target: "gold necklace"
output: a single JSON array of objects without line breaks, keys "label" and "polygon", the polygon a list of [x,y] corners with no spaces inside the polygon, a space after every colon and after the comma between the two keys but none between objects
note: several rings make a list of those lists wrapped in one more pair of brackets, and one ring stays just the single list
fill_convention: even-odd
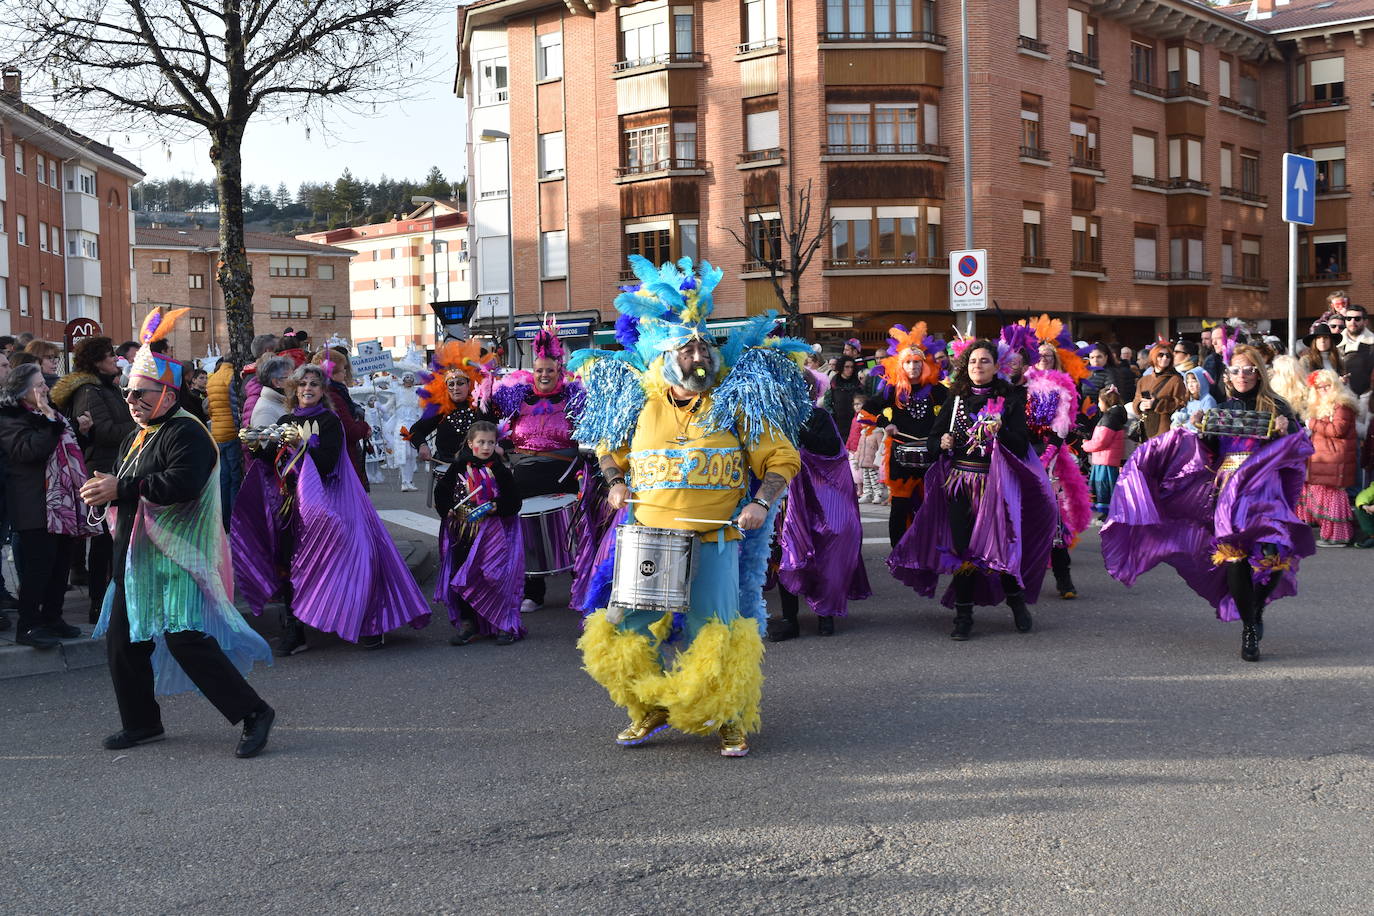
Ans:
[{"label": "gold necklace", "polygon": [[685,446],[688,441],[687,433],[691,426],[694,418],[702,403],[702,396],[698,395],[694,402],[687,408],[679,407],[671,392],[666,393],[676,411],[681,412],[685,411],[685,419],[682,415],[677,417],[678,435],[675,440],[678,446]]}]

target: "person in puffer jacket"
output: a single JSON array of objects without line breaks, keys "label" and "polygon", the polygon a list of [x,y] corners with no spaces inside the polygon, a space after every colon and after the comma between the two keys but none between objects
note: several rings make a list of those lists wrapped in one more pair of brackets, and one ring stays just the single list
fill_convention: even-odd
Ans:
[{"label": "person in puffer jacket", "polygon": [[1109,385],[1099,393],[1098,402],[1100,417],[1091,437],[1081,447],[1090,454],[1091,471],[1089,477],[1089,486],[1093,495],[1093,508],[1098,514],[1098,523],[1105,523],[1111,500],[1123,461],[1125,444],[1126,413],[1120,394],[1114,385]]},{"label": "person in puffer jacket", "polygon": [[206,387],[206,402],[210,420],[210,430],[219,452],[221,499],[223,510],[223,523],[227,532],[232,514],[232,505],[242,479],[242,449],[238,437],[239,427],[238,396],[234,383],[236,372],[234,365],[227,358],[220,360]]},{"label": "person in puffer jacket", "polygon": [[859,470],[862,475],[863,489],[859,502],[880,505],[885,505],[889,498],[888,489],[882,482],[879,472],[881,465],[886,430],[869,424],[861,423],[857,445]]}]

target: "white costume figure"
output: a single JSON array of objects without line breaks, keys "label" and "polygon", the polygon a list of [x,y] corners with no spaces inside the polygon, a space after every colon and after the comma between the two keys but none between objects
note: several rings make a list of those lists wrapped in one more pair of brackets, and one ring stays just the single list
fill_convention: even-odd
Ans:
[{"label": "white costume figure", "polygon": [[382,471],[383,464],[390,451],[383,431],[385,426],[384,408],[378,393],[367,396],[364,415],[372,430],[365,459],[367,477],[370,484],[380,484],[385,480]]},{"label": "white costume figure", "polygon": [[400,469],[400,491],[411,492],[418,490],[413,481],[417,463],[416,451],[410,447],[404,435],[421,416],[415,373],[406,371],[401,377],[401,385],[395,389],[395,410],[386,427],[388,444],[392,450],[389,466]]}]

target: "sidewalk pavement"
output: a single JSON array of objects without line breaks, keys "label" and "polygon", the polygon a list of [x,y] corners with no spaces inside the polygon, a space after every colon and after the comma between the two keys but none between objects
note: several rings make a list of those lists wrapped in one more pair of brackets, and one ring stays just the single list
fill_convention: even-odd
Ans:
[{"label": "sidewalk pavement", "polygon": [[[15,644],[16,627],[12,626],[0,634],[0,679],[55,673],[105,666],[107,662],[104,640],[88,638],[94,627],[86,623],[90,601],[84,588],[71,588],[67,592],[63,618],[69,623],[80,627],[84,633],[81,638],[64,641],[60,647],[52,650],[38,650]],[[423,583],[435,571],[437,560],[435,549],[431,541],[393,536],[397,547],[417,581]],[[9,612],[12,623],[16,618],[16,611]],[[17,585],[17,577],[6,580]],[[240,604],[240,610],[247,614],[247,609]]]}]

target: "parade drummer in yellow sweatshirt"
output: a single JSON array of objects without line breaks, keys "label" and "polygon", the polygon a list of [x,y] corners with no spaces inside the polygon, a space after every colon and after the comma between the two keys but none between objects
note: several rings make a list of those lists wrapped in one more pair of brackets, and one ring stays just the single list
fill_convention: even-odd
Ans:
[{"label": "parade drummer in yellow sweatshirt", "polygon": [[[631,259],[644,286],[621,296],[616,305],[635,320],[618,324],[628,354],[602,354],[584,375],[589,397],[577,438],[597,446],[601,470],[609,485],[608,501],[616,510],[631,504],[634,521],[648,527],[695,531],[701,539],[686,615],[630,609],[617,621],[603,609],[589,616],[580,643],[586,670],[629,715],[632,723],[615,737],[620,745],[639,745],[667,727],[698,734],[718,734],[722,756],[747,755],[747,733],[758,731],[762,676],[762,575],[777,505],[801,462],[794,441],[799,418],[809,412],[810,401],[789,341],[766,336],[775,321],[763,318],[721,352],[704,326],[711,291],[720,274],[703,262],[701,277],[692,274],[690,262],[656,268],[641,259]],[[677,650],[671,665],[665,663],[665,648]],[[629,401],[621,400],[629,384],[635,388]],[[653,313],[664,304],[668,321]]]}]

